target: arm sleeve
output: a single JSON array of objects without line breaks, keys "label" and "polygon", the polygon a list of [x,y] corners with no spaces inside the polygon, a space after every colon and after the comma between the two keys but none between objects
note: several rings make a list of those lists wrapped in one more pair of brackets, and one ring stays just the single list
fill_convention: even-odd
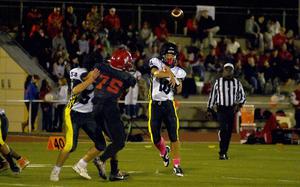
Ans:
[{"label": "arm sleeve", "polygon": [[216,101],[218,93],[218,89],[219,79],[217,79],[214,84],[213,88],[209,96],[208,103],[207,107],[210,109],[212,109],[215,104],[216,104]]}]

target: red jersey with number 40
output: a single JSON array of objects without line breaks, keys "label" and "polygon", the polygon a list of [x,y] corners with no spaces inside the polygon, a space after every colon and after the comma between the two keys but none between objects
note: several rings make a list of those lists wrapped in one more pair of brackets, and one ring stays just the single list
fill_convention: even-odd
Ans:
[{"label": "red jersey with number 40", "polygon": [[117,101],[117,100],[127,88],[135,86],[136,82],[136,80],[130,73],[123,71],[117,70],[106,64],[102,63],[100,63],[95,66],[100,72],[100,76],[97,78],[95,86],[95,94],[94,96],[97,101]]}]

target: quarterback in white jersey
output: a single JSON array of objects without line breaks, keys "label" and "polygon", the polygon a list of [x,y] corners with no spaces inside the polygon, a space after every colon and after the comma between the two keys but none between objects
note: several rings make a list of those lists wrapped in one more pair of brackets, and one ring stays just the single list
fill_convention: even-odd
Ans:
[{"label": "quarterback in white jersey", "polygon": [[101,73],[95,69],[89,73],[87,69],[83,68],[75,68],[70,71],[71,86],[72,90],[72,94],[67,105],[65,109],[65,123],[66,141],[65,145],[63,149],[60,153],[57,159],[56,164],[53,169],[50,176],[50,181],[58,181],[60,172],[63,165],[71,152],[75,151],[78,141],[79,129],[82,128],[94,143],[94,144],[82,159],[72,167],[74,171],[84,178],[91,179],[87,172],[87,163],[93,159],[98,155],[105,149],[106,145],[104,137],[101,128],[98,127],[94,118],[93,112],[93,105],[91,101],[94,96],[94,88],[92,84],[99,75]]},{"label": "quarterback in white jersey", "polygon": [[[179,67],[176,66],[177,62],[178,54],[177,46],[172,43],[165,43],[161,49],[159,58],[154,58],[150,59],[149,63],[150,69],[151,67],[152,82],[150,90],[149,114],[148,126],[152,141],[155,145],[159,151],[164,163],[165,168],[169,165],[169,153],[172,148],[173,168],[175,175],[179,176],[183,176],[183,172],[180,166],[179,143],[178,133],[179,127],[179,122],[178,117],[176,111],[174,100],[174,96],[175,92],[180,93],[182,89],[182,79],[184,79],[186,75],[185,71]],[[169,138],[171,142],[171,148],[165,145],[165,142],[161,135],[161,125],[163,121],[168,131]]]}]

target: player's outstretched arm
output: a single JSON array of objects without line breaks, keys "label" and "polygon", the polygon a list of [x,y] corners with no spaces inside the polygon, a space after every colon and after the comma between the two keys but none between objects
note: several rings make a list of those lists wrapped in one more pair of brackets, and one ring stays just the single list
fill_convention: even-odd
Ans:
[{"label": "player's outstretched arm", "polygon": [[72,93],[74,94],[78,94],[82,92],[84,90],[95,81],[100,74],[100,71],[97,69],[95,69],[92,71],[87,75],[87,79],[83,82],[77,85],[72,89]]}]

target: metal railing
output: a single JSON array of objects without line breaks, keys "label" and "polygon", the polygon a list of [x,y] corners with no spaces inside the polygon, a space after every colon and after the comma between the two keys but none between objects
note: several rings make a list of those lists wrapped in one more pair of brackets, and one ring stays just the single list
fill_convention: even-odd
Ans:
[{"label": "metal railing", "polygon": [[[24,103],[29,103],[28,116],[28,132],[30,133],[32,132],[31,115],[32,107],[32,103],[36,102],[41,103],[66,103],[68,102],[64,100],[53,100],[49,101],[41,100],[0,100],[0,104],[3,103],[1,104]],[[179,100],[181,106],[182,105],[189,105],[190,107],[194,106],[207,108],[206,107],[207,105],[207,101],[184,100]],[[289,102],[283,101],[279,101],[281,102],[276,103],[276,109],[291,109],[291,105]],[[250,105],[254,105],[255,107],[259,107],[268,106],[269,108],[270,102],[265,102],[267,101],[261,102],[254,101],[250,101],[245,104]],[[140,100],[141,101],[137,101],[137,103],[142,104],[148,104],[149,102],[148,100],[144,101]],[[120,100],[119,103],[125,103],[124,100]]]},{"label": "metal railing", "polygon": [[[100,12],[102,16],[107,14],[109,8],[113,6],[117,9],[117,14],[121,17],[121,22],[123,27],[133,22],[140,28],[144,20],[149,21],[152,27],[156,26],[162,18],[166,19],[168,22],[168,26],[170,33],[174,33],[183,34],[183,28],[188,17],[191,19],[196,12],[196,5],[180,5],[184,12],[185,18],[177,23],[179,30],[175,30],[175,22],[170,17],[170,10],[174,8],[174,5],[156,4],[139,4],[117,3],[86,2],[66,1],[61,1],[57,0],[51,1],[15,0],[1,0],[0,9],[0,17],[4,18],[0,23],[10,25],[17,25],[22,23],[26,14],[31,7],[35,7],[41,10],[44,20],[49,15],[53,8],[58,6],[62,8],[63,12],[68,5],[72,5],[74,9],[79,21],[83,21],[84,20],[92,5],[98,5],[100,8]],[[221,26],[220,34],[241,35],[244,33],[244,23],[248,14],[259,15],[264,15],[267,19],[276,18],[281,24],[289,29],[298,30],[297,22],[298,22],[298,8],[283,8],[261,7],[240,7],[220,6],[216,6],[216,23]]]}]

